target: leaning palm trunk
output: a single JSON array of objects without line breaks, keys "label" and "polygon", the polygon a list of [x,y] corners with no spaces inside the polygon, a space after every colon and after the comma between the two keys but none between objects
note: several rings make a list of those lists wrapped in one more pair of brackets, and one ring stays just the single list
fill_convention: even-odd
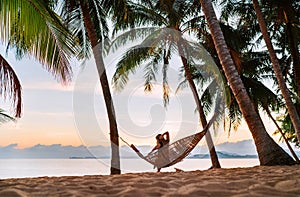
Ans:
[{"label": "leaning palm trunk", "polygon": [[284,11],[283,10],[285,18],[286,28],[288,43],[290,50],[291,55],[293,62],[293,69],[294,79],[296,84],[297,90],[297,95],[300,100],[300,56],[298,48],[298,37],[293,30],[294,28],[290,17],[293,12],[291,11],[291,7],[289,4]]},{"label": "leaning palm trunk", "polygon": [[80,1],[82,9],[84,22],[93,50],[94,57],[96,62],[97,69],[103,93],[107,111],[110,127],[110,135],[112,155],[111,162],[111,174],[121,174],[120,166],[119,147],[118,130],[116,120],[114,107],[110,91],[103,59],[101,45],[98,43],[97,36],[89,11],[86,6],[84,2]]},{"label": "leaning palm trunk", "polygon": [[[183,64],[186,77],[193,94],[193,96],[197,106],[197,110],[198,110],[201,123],[203,128],[205,128],[207,125],[207,121],[204,112],[196,87],[192,78],[191,72],[187,62],[187,60],[184,56],[184,54],[180,41],[177,43],[179,54],[180,56]],[[221,168],[215,148],[210,132],[208,131],[205,135],[206,142],[208,147],[213,168]]]},{"label": "leaning palm trunk", "polygon": [[289,91],[287,87],[284,79],[282,73],[277,57],[270,39],[264,18],[259,5],[258,0],[253,0],[253,4],[258,20],[261,31],[267,47],[273,67],[279,86],[286,103],[288,111],[297,136],[298,142],[300,142],[300,120],[298,114],[294,105],[291,98]]},{"label": "leaning palm trunk", "polygon": [[288,165],[296,163],[279,145],[275,143],[273,139],[269,136],[259,115],[255,110],[253,105],[249,97],[242,81],[238,73],[231,57],[218,21],[215,14],[212,4],[210,0],[200,0],[209,28],[211,32],[214,44],[223,69],[229,84],[232,90],[240,108],[245,119],[252,134],[256,147],[261,165]]},{"label": "leaning palm trunk", "polygon": [[289,22],[287,25],[287,32],[291,54],[293,61],[293,69],[294,79],[296,84],[297,92],[298,99],[300,99],[300,54],[297,45],[298,42],[296,41],[294,37],[295,37],[292,32],[291,26],[292,26]]}]

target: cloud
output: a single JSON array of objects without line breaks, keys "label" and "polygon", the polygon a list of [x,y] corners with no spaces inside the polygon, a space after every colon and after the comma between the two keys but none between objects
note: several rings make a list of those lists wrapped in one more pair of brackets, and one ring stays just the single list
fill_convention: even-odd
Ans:
[{"label": "cloud", "polygon": [[23,88],[29,90],[47,90],[58,91],[69,92],[73,91],[74,85],[72,83],[65,85],[62,84],[58,82],[52,81],[42,81],[38,83],[34,82],[29,82],[23,85]]},{"label": "cloud", "polygon": [[46,112],[34,111],[30,111],[26,113],[29,114],[36,116],[41,116],[56,117],[66,118],[66,117],[70,118],[69,117],[73,118],[73,113],[71,112]]}]

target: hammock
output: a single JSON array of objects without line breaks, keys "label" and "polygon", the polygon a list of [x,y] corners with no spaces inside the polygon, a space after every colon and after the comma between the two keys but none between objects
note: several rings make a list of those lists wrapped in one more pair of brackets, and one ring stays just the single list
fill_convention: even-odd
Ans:
[{"label": "hammock", "polygon": [[158,168],[162,168],[171,166],[181,161],[193,150],[209,129],[214,119],[213,117],[210,121],[203,130],[203,131],[186,137],[178,140],[170,144],[167,144],[153,152],[145,156],[132,144],[130,145],[120,137],[120,139],[133,149],[137,154],[139,157],[152,164],[156,167]]}]

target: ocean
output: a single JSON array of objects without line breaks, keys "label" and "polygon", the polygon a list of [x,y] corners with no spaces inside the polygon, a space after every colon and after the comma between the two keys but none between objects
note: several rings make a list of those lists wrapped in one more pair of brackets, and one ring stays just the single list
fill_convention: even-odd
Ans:
[{"label": "ocean", "polygon": [[[51,177],[56,176],[72,176],[95,175],[109,175],[110,171],[110,159],[0,159],[0,179],[14,178],[37,177],[47,176]],[[160,170],[163,172],[175,171],[174,168],[178,168],[185,171],[200,170],[204,170],[210,168],[211,164],[210,159],[186,159],[173,166]],[[121,169],[122,173],[156,172],[153,166],[141,159],[121,159]],[[249,167],[259,165],[259,160],[256,158],[251,159],[247,158],[248,159],[219,159],[222,167],[224,168]]]}]

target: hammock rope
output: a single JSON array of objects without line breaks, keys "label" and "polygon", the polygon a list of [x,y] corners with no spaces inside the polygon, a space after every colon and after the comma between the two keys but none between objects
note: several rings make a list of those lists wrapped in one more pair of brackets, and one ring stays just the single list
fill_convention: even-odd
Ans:
[{"label": "hammock rope", "polygon": [[127,142],[121,137],[119,135],[119,137],[124,143],[130,147],[131,145]]},{"label": "hammock rope", "polygon": [[150,163],[158,168],[162,168],[171,166],[183,160],[192,151],[205,135],[209,129],[216,118],[216,114],[215,114],[201,132],[185,137],[174,142],[170,144],[170,143],[167,144],[153,152],[145,156],[132,144],[130,144],[123,139],[123,138],[119,136],[119,137],[123,142],[134,150],[139,157]]}]

